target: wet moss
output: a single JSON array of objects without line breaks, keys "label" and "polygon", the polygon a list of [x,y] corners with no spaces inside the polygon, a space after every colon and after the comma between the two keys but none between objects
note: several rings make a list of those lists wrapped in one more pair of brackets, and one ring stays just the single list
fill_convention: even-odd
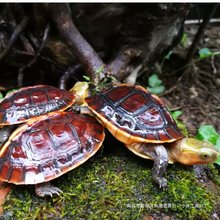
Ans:
[{"label": "wet moss", "polygon": [[59,197],[47,198],[40,198],[35,195],[33,186],[16,186],[6,201],[4,208],[4,212],[3,219],[22,219],[26,220],[33,219],[46,219],[50,218],[55,219],[142,219],[146,216],[150,215],[159,218],[163,213],[176,219],[209,219],[215,207],[216,196],[206,188],[199,183],[194,176],[191,168],[187,168],[176,164],[169,166],[167,174],[169,185],[169,189],[166,191],[159,189],[153,182],[151,175],[152,162],[146,161],[135,157],[133,158],[110,156],[100,157],[96,155],[93,159],[74,170],[52,182],[53,185],[59,186],[64,193]]}]

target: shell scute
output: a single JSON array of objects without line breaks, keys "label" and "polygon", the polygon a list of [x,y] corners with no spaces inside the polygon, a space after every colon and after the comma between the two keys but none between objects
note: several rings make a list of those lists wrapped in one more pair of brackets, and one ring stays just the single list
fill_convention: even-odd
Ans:
[{"label": "shell scute", "polygon": [[93,108],[99,109],[103,107],[104,105],[105,107],[105,101],[101,99],[95,100],[96,99],[91,99],[86,98],[87,100],[87,104],[92,107],[91,108],[95,107]]},{"label": "shell scute", "polygon": [[8,176],[10,176],[7,174],[11,173],[10,169],[11,167],[9,161],[6,161],[2,162],[1,160],[1,170],[0,175],[1,173],[1,178],[6,180],[7,182],[9,178]]},{"label": "shell scute", "polygon": [[179,138],[179,134],[180,132],[176,126],[169,126],[171,127],[167,127],[166,130],[170,137],[170,138],[177,139]]},{"label": "shell scute", "polygon": [[33,104],[45,104],[49,101],[48,100],[47,96],[45,92],[40,90],[36,90],[38,91],[33,91],[32,94],[32,100]]},{"label": "shell scute", "polygon": [[21,96],[15,98],[14,101],[14,105],[17,107],[28,105],[30,102],[30,97],[24,94],[19,95]]},{"label": "shell scute", "polygon": [[[141,107],[148,104],[148,100],[141,94],[137,93],[133,93],[135,94],[132,94],[123,101],[120,106],[125,110],[128,112],[133,113],[137,112]],[[133,99],[132,103],[131,100],[131,99]]]},{"label": "shell scute", "polygon": [[[20,143],[24,145],[25,143],[26,148],[22,147],[23,151],[24,151],[29,154],[29,156],[33,158],[35,160],[39,160],[44,158],[49,158],[49,157],[53,151],[53,143],[50,138],[50,135],[46,129],[41,129],[43,130],[38,130],[34,132],[25,134],[21,136],[20,140],[18,140],[18,143]],[[17,150],[17,146],[15,149],[15,153]],[[19,156],[17,159],[21,159]],[[42,155],[42,154],[44,154],[43,158]]]},{"label": "shell scute", "polygon": [[138,115],[137,114],[137,119],[138,123],[142,123],[147,127],[163,127],[165,123],[163,117],[161,117],[159,109],[154,106],[151,106],[144,111]]},{"label": "shell scute", "polygon": [[16,148],[12,149],[12,155],[14,159],[20,158],[20,159],[24,158],[23,159],[27,158],[27,156],[26,151],[23,150],[21,146],[17,146]]},{"label": "shell scute", "polygon": [[170,136],[166,131],[161,129],[162,130],[158,130],[158,136],[159,140],[167,140],[171,137]]},{"label": "shell scute", "polygon": [[[115,88],[109,91],[110,90],[107,90],[106,97],[110,100],[114,102],[116,102],[120,100],[121,100],[121,98],[125,97],[130,93],[130,89],[127,87],[115,87]],[[103,92],[105,93],[105,89]]]},{"label": "shell scute", "polygon": [[22,181],[22,176],[21,178],[20,174],[22,171],[20,167],[13,167],[11,171],[10,177],[10,181],[13,181],[11,182],[16,181],[18,181],[16,180]]},{"label": "shell scute", "polygon": [[88,159],[100,148],[104,138],[104,127],[98,123],[96,119],[90,116],[81,115],[71,112],[60,112],[58,113],[53,113],[43,117],[38,121],[32,120],[15,130],[7,142],[3,146],[0,152],[0,180],[11,182],[17,184],[35,184],[51,180],[80,165]]}]

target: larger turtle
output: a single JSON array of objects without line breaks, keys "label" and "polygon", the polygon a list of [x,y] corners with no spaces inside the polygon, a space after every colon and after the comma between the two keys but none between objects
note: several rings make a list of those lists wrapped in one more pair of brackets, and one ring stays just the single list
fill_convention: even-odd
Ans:
[{"label": "larger turtle", "polygon": [[201,164],[205,164],[213,162],[217,159],[218,153],[211,144],[207,142],[185,137],[180,131],[168,110],[159,98],[142,87],[137,85],[133,86],[125,84],[112,86],[111,88],[105,89],[93,96],[87,97],[85,100],[89,108],[101,123],[105,127],[111,132],[113,136],[126,145],[129,150],[141,157],[154,160],[153,173],[153,177],[160,187],[167,188],[167,181],[164,176],[168,162],[171,163],[178,162],[186,165]]},{"label": "larger turtle", "polygon": [[1,148],[0,153],[0,180],[6,182],[17,184],[32,184],[36,185],[36,191],[37,195],[42,196],[57,194],[61,192],[58,188],[50,185],[49,181],[54,179],[71,170],[77,167],[93,156],[101,146],[104,139],[104,130],[103,126],[99,124],[95,118],[87,115],[82,115],[72,112],[64,112],[64,110],[71,106],[74,102],[75,96],[70,92],[58,89],[54,87],[43,85],[38,85],[24,88],[19,90],[8,96],[0,103],[0,125],[6,125],[17,124],[27,122],[15,130]]}]

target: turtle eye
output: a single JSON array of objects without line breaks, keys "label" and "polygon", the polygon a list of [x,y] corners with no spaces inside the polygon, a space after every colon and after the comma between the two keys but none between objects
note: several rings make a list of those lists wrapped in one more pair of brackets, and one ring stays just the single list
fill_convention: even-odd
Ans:
[{"label": "turtle eye", "polygon": [[201,153],[200,151],[200,158],[205,161],[210,160],[210,157],[211,159],[213,155],[210,153],[206,151],[202,151]]},{"label": "turtle eye", "polygon": [[204,160],[202,161],[206,163],[209,162],[215,162],[213,161],[217,160],[218,156],[218,152],[216,150],[208,148],[209,149],[204,149],[200,151],[200,156],[201,160]]},{"label": "turtle eye", "polygon": [[209,155],[207,153],[203,153],[199,156],[201,156],[201,158],[205,160],[209,158]]}]

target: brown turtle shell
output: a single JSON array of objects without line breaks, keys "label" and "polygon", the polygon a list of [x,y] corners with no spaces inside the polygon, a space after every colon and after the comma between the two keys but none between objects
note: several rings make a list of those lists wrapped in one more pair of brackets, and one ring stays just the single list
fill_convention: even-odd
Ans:
[{"label": "brown turtle shell", "polygon": [[73,169],[83,163],[98,151],[104,138],[104,129],[102,125],[100,125],[94,117],[84,115],[80,115],[72,112],[61,112],[57,113],[51,113],[46,116],[42,116],[40,121],[30,120],[15,131],[1,149],[0,154],[0,180],[16,184],[36,184],[51,180]]},{"label": "brown turtle shell", "polygon": [[101,122],[117,139],[126,144],[129,144],[134,142],[157,143],[172,142],[183,137],[183,136],[169,112],[162,102],[157,96],[152,94],[142,87],[137,85],[133,86],[125,84],[121,84],[102,91],[93,96],[89,97],[85,100],[89,107]]},{"label": "brown turtle shell", "polygon": [[49,112],[59,111],[63,111],[74,103],[75,97],[71,92],[59,89],[55,87],[46,85],[39,85],[27,87],[20,89],[9,95],[2,100],[0,104],[0,125],[4,125],[17,124],[22,123],[31,119],[32,118],[43,115]]}]

